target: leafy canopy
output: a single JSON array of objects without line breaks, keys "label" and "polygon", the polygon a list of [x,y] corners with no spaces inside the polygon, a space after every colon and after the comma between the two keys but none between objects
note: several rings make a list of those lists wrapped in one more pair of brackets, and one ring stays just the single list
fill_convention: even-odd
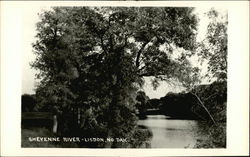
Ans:
[{"label": "leafy canopy", "polygon": [[175,68],[180,68],[184,65],[170,59],[170,54],[173,53],[173,47],[180,47],[190,51],[194,49],[197,21],[196,17],[192,12],[193,8],[128,8],[124,7],[118,8],[103,7],[99,8],[77,7],[67,7],[63,8],[55,8],[51,11],[47,11],[41,14],[41,20],[37,25],[38,39],[34,45],[35,52],[37,55],[37,59],[32,66],[40,70],[39,76],[47,80],[55,79],[56,81],[61,79],[71,79],[78,76],[81,71],[88,71],[87,67],[93,63],[82,62],[84,58],[92,56],[93,59],[97,59],[97,55],[103,61],[113,52],[117,50],[124,51],[127,57],[131,58],[134,62],[131,66],[135,69],[138,76],[156,76],[164,78],[176,77],[173,72]]},{"label": "leafy canopy", "polygon": [[[37,23],[37,40],[33,45],[35,53],[37,57],[32,66],[40,71],[36,76],[41,79],[36,91],[41,103],[45,104],[51,109],[55,110],[60,113],[67,113],[71,112],[77,116],[75,109],[80,108],[83,113],[78,116],[78,121],[86,132],[95,131],[97,135],[101,134],[105,136],[128,137],[132,137],[136,126],[135,107],[136,92],[139,87],[143,85],[143,77],[154,77],[153,85],[157,86],[159,80],[168,80],[172,78],[181,79],[190,72],[190,63],[186,60],[185,55],[191,55],[195,47],[195,43],[197,20],[196,16],[192,12],[194,8],[173,8],[159,7],[155,8],[147,7],[56,7],[51,10],[43,12],[40,16],[40,22]],[[181,48],[186,50],[182,57],[176,60],[171,57],[175,53],[174,48]]]}]

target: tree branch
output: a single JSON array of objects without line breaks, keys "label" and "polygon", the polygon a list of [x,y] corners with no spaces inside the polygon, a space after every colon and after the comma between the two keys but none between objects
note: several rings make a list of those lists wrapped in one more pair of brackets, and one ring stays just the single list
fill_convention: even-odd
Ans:
[{"label": "tree branch", "polygon": [[145,77],[154,76],[164,76],[167,75],[161,72],[155,72],[157,73],[151,72],[146,72],[138,75],[141,77]]},{"label": "tree branch", "polygon": [[107,50],[104,45],[103,36],[100,36],[101,42],[101,46],[105,54],[107,55]]},{"label": "tree branch", "polygon": [[110,51],[111,53],[113,50],[113,37],[112,33],[109,37]]},{"label": "tree branch", "polygon": [[141,48],[137,53],[136,62],[136,67],[138,68],[140,64],[139,60],[140,58],[140,56],[143,50],[149,42],[150,41],[143,43],[142,47]]},{"label": "tree branch", "polygon": [[213,117],[208,110],[204,104],[201,100],[198,95],[192,92],[189,92],[196,97],[199,102],[199,103],[204,109],[207,113],[212,121],[215,126],[216,124],[216,123]]},{"label": "tree branch", "polygon": [[127,46],[128,42],[128,36],[130,35],[125,35],[124,44],[123,48],[125,48]]},{"label": "tree branch", "polygon": [[203,99],[206,100],[207,100],[212,97],[216,95],[218,93],[215,93],[211,95],[206,98]]},{"label": "tree branch", "polygon": [[143,66],[143,67],[137,70],[137,72],[139,72],[146,68],[146,66]]}]

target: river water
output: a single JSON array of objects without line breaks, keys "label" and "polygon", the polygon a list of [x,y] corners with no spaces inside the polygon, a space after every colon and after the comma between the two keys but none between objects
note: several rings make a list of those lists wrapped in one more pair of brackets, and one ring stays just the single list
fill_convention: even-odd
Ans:
[{"label": "river water", "polygon": [[193,148],[196,143],[197,137],[198,126],[196,120],[188,120],[170,119],[172,118],[164,115],[148,115],[146,120],[139,120],[138,125],[140,125],[146,127],[153,132],[153,136],[151,140],[151,144],[150,147],[153,148]]}]

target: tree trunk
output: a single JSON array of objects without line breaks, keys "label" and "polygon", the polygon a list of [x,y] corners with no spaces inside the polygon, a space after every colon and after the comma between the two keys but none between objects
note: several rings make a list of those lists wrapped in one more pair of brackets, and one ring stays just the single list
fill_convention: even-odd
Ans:
[{"label": "tree trunk", "polygon": [[201,100],[197,94],[191,92],[191,94],[195,96],[199,102],[199,103],[204,109],[207,113],[212,121],[215,126],[216,124],[216,123],[213,117],[210,113],[207,108]]},{"label": "tree trunk", "polygon": [[53,133],[57,133],[58,122],[57,121],[57,116],[55,115],[53,115]]},{"label": "tree trunk", "polygon": [[77,123],[80,124],[80,117],[81,119],[80,115],[81,117],[80,112],[80,108],[77,108]]}]

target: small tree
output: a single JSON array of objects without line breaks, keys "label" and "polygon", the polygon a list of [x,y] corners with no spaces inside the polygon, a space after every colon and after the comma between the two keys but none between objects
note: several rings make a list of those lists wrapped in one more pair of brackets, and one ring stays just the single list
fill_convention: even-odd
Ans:
[{"label": "small tree", "polygon": [[[208,25],[206,38],[201,42],[197,44],[197,53],[200,57],[201,61],[208,61],[208,70],[205,76],[202,76],[199,68],[190,68],[190,75],[184,76],[181,82],[186,89],[196,98],[200,106],[205,110],[208,115],[210,120],[216,125],[216,121],[214,116],[212,114],[210,109],[210,105],[216,102],[212,102],[208,99],[210,99],[217,95],[226,94],[226,85],[222,82],[226,82],[227,78],[227,16],[220,15],[216,10],[212,9],[207,13],[207,15],[211,21]],[[213,81],[220,82],[224,86],[218,85],[210,85],[204,86],[200,85],[201,80],[207,79],[211,83]],[[220,103],[224,105],[226,103],[222,102]],[[209,92],[211,89],[214,93]],[[212,84],[217,84],[216,82]]]},{"label": "small tree", "polygon": [[22,111],[23,112],[30,112],[34,111],[34,109],[36,105],[37,101],[36,103],[36,99],[34,95],[27,94],[23,94],[21,99]]},{"label": "small tree", "polygon": [[211,79],[214,78],[218,81],[226,81],[227,79],[227,49],[228,51],[227,44],[228,44],[227,39],[227,28],[228,22],[227,15],[223,15],[213,9],[211,9],[207,14],[210,20],[210,22],[207,28],[207,32],[206,37],[200,44],[199,46],[200,50],[197,55],[200,55],[202,59],[207,60],[208,60],[208,72],[206,76],[207,77]]}]

